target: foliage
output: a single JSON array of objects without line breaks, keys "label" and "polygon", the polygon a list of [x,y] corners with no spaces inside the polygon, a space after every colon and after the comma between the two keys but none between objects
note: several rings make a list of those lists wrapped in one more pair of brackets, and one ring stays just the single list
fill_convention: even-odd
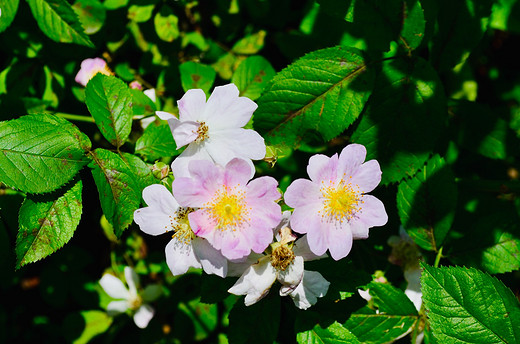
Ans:
[{"label": "foliage", "polygon": [[[0,290],[6,301],[0,312],[0,342],[86,343],[91,341],[141,343],[408,343],[424,336],[423,343],[520,343],[520,226],[520,149],[520,72],[516,50],[520,42],[520,1],[516,0],[345,0],[267,1],[257,0],[179,1],[133,0],[1,0],[0,5],[0,247]],[[146,237],[134,222],[134,211],[145,206],[141,193],[148,185],[161,184],[171,190],[173,178],[168,166],[185,148],[178,149],[168,123],[155,115],[155,110],[179,115],[178,100],[190,89],[201,88],[208,97],[215,88],[231,82],[258,106],[246,128],[257,130],[268,145],[265,161],[254,162],[257,174],[276,178],[282,192],[296,179],[303,178],[310,155],[318,153],[331,156],[351,142],[365,145],[368,159],[377,159],[382,171],[382,184],[370,193],[383,201],[389,220],[385,226],[371,229],[367,240],[354,240],[352,251],[341,262],[327,258],[306,263],[305,268],[320,273],[330,284],[327,294],[308,310],[297,309],[290,298],[278,296],[279,286],[273,286],[268,295],[253,306],[244,306],[244,298],[228,294],[237,277],[220,278],[192,269],[182,276],[173,276],[165,260],[164,248],[172,236]],[[161,297],[151,303],[156,313],[146,329],[138,329],[131,320],[132,310],[116,317],[105,310],[111,299],[97,283],[104,272],[123,278],[125,265],[133,266],[143,285],[160,285]],[[109,69],[92,77],[85,87],[74,80],[85,58],[104,58]],[[410,276],[421,261],[423,307],[414,308]],[[409,235],[396,240],[400,226]]]}]

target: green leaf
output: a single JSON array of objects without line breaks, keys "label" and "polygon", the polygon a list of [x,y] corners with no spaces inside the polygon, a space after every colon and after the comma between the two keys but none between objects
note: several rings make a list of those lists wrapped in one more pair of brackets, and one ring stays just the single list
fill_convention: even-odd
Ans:
[{"label": "green leaf", "polygon": [[155,15],[154,20],[155,31],[160,39],[167,42],[171,42],[178,38],[180,33],[178,26],[178,18],[174,15],[172,10],[170,6],[163,5],[160,11]]},{"label": "green leaf", "polygon": [[177,150],[169,125],[166,121],[160,121],[156,120],[148,125],[143,134],[136,142],[135,149],[135,153],[140,155],[148,161],[154,161],[164,157],[169,157],[177,155],[181,152]]},{"label": "green leaf", "polygon": [[53,115],[43,114],[35,114],[0,123],[0,181],[7,185],[28,193],[43,193],[55,190],[73,178],[83,166],[88,163],[85,154],[91,147],[90,140],[72,124],[66,120]]},{"label": "green leaf", "polygon": [[49,255],[55,252],[68,242],[72,237],[80,220],[82,212],[82,182],[80,180],[62,194],[30,197],[25,199],[20,209],[19,216],[19,230],[16,243],[17,264],[17,268],[44,258]]},{"label": "green leaf", "polygon": [[387,343],[394,340],[408,332],[418,319],[418,314],[413,304],[404,293],[404,292],[388,284],[372,282],[367,287],[372,298],[369,304],[371,308],[365,307],[354,313],[350,317],[344,325],[348,329],[363,343]]},{"label": "green leaf", "polygon": [[361,113],[373,86],[374,74],[371,68],[367,68],[367,65],[359,50],[341,47],[335,47],[316,51],[306,55],[277,74],[258,101],[259,108],[255,113],[255,128],[263,134],[269,145],[282,144],[292,147],[297,147],[305,136],[316,130],[326,142],[338,135],[347,128]]},{"label": "green leaf", "polygon": [[423,264],[424,269],[421,281],[424,303],[428,312],[429,321],[436,339],[441,343],[520,343],[520,305],[518,300],[512,292],[499,280],[475,269],[468,269],[460,267],[448,267],[436,268]]},{"label": "green leaf", "polygon": [[116,236],[120,238],[124,230],[132,223],[134,211],[138,209],[141,202],[142,184],[138,175],[130,169],[128,165],[119,155],[103,149],[97,149],[91,153],[92,161],[89,165],[100,196],[101,207],[109,223],[113,226]]},{"label": "green leaf", "polygon": [[399,43],[403,45],[407,51],[411,51],[419,46],[423,38],[425,29],[425,22],[423,10],[419,1],[420,0],[405,0],[403,3],[403,21]]},{"label": "green leaf", "polygon": [[129,0],[105,0],[103,3],[104,7],[109,10],[114,10],[123,7],[127,6]]},{"label": "green leaf", "polygon": [[406,231],[414,240],[416,244],[427,250],[436,250],[441,247],[444,240],[452,225],[457,203],[457,189],[454,174],[441,156],[434,155],[427,163],[412,179],[402,181],[398,186],[397,201],[398,211],[401,222]]},{"label": "green leaf", "polygon": [[272,79],[276,72],[269,62],[264,58],[260,56],[252,56],[241,62],[233,75],[232,79],[232,83],[234,83],[240,91],[240,95],[255,100],[260,97],[261,94],[269,81]]},{"label": "green leaf", "polygon": [[296,339],[299,344],[333,344],[337,343],[354,344],[361,343],[357,338],[357,337],[339,323],[336,322],[324,329],[317,324],[312,330],[298,333]]},{"label": "green leaf", "polygon": [[64,319],[63,328],[65,329],[64,334],[68,341],[73,344],[85,344],[91,341],[91,339],[98,335],[106,332],[112,323],[113,319],[112,317],[108,316],[106,312],[97,310],[89,310],[87,311],[82,311],[78,313],[71,313]]},{"label": "green leaf", "polygon": [[442,85],[435,71],[427,62],[419,58],[410,60],[399,59],[383,63],[383,68],[376,81],[376,86],[366,108],[366,112],[352,136],[352,141],[367,146],[367,159],[378,159],[383,172],[382,179],[383,184],[399,181],[406,176],[413,176],[425,163],[434,147],[437,140],[443,131],[444,123],[447,117],[446,102]]},{"label": "green leaf", "polygon": [[98,72],[88,83],[86,89],[86,104],[99,129],[105,138],[114,146],[119,147],[124,144],[130,133],[131,129],[133,113],[132,106],[132,95],[127,85],[117,77],[104,75]]},{"label": "green leaf", "polygon": [[257,303],[250,306],[244,306],[243,298],[239,298],[231,310],[229,317],[229,330],[228,334],[229,342],[235,344],[256,344],[273,343],[277,335],[280,324],[280,297],[275,293],[271,293]]},{"label": "green leaf", "polygon": [[127,18],[133,21],[140,23],[147,22],[152,16],[153,11],[157,2],[153,0],[145,0],[139,2],[139,5],[135,4],[131,5],[128,9],[128,13]]},{"label": "green leaf", "polygon": [[199,88],[203,90],[207,95],[215,80],[216,76],[216,72],[212,67],[202,64],[191,61],[182,63],[179,67],[180,73],[182,86],[185,92],[191,89]]},{"label": "green leaf", "polygon": [[499,0],[494,2],[492,9],[492,12],[489,25],[490,28],[496,29],[504,31],[508,31],[513,33],[520,34],[520,8],[517,0]]},{"label": "green leaf", "polygon": [[517,220],[502,211],[498,213],[492,213],[487,216],[481,217],[475,223],[470,225],[472,236],[479,240],[469,240],[465,237],[451,243],[453,252],[448,256],[454,263],[482,269],[490,273],[502,273],[509,272],[520,269],[520,237],[519,233],[520,228],[517,223]]},{"label": "green leaf", "polygon": [[1,11],[0,29],[0,33],[6,30],[11,24],[17,12],[18,7],[19,3],[19,0],[4,0],[0,9]]},{"label": "green leaf", "polygon": [[232,48],[232,52],[236,54],[244,54],[249,55],[256,54],[263,47],[266,34],[266,31],[262,30],[254,34],[249,35],[235,43]]},{"label": "green leaf", "polygon": [[135,89],[129,89],[132,96],[132,103],[133,115],[136,116],[150,115],[154,115],[157,109],[155,103],[146,95],[142,91]]},{"label": "green leaf", "polygon": [[48,37],[57,42],[68,43],[74,43],[90,47],[94,47],[88,36],[86,35],[76,14],[69,3],[64,0],[27,0],[30,6],[32,13],[40,28]]},{"label": "green leaf", "polygon": [[106,17],[106,9],[100,1],[96,0],[77,0],[72,7],[78,16],[80,21],[82,24],[86,34],[90,35],[95,33],[99,31],[103,25]]},{"label": "green leaf", "polygon": [[431,39],[430,59],[434,67],[440,71],[445,71],[450,69],[464,61],[478,44],[487,28],[488,20],[491,13],[491,7],[494,0],[463,0],[459,1],[443,0],[437,1],[439,9],[437,19],[436,31]]}]

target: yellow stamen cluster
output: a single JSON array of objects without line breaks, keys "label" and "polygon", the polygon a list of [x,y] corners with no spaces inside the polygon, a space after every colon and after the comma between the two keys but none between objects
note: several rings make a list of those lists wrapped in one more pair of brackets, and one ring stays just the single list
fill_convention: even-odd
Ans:
[{"label": "yellow stamen cluster", "polygon": [[286,244],[282,244],[276,243],[280,245],[272,246],[271,261],[271,265],[275,268],[279,270],[285,271],[290,264],[294,261],[295,255],[292,249]]},{"label": "yellow stamen cluster", "polygon": [[252,220],[249,216],[251,208],[247,207],[245,199],[245,190],[243,190],[239,184],[238,186],[232,187],[224,186],[216,192],[212,200],[203,206],[207,211],[211,220],[215,223],[216,227],[221,230],[225,230],[230,229],[234,231]]},{"label": "yellow stamen cluster", "polygon": [[195,235],[189,224],[188,214],[194,211],[194,209],[189,207],[183,208],[182,207],[177,210],[175,217],[170,216],[171,226],[175,232],[172,237],[177,239],[180,242],[184,244],[188,246],[195,237]]},{"label": "yellow stamen cluster", "polygon": [[332,222],[332,221],[341,223],[346,220],[347,221],[351,220],[362,208],[361,206],[363,202],[361,196],[358,185],[354,185],[349,181],[352,177],[351,176],[345,182],[346,176],[335,184],[332,180],[327,183],[323,181],[320,190],[324,200],[323,205],[324,205],[323,209],[318,212],[325,221]]},{"label": "yellow stamen cluster", "polygon": [[195,140],[195,142],[199,143],[203,141],[209,137],[208,132],[209,129],[205,122],[200,122],[200,125],[197,130],[197,137]]}]

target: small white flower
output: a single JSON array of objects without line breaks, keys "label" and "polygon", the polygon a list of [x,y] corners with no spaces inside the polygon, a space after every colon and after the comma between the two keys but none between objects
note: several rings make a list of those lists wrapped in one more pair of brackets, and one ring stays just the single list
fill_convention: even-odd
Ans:
[{"label": "small white flower", "polygon": [[99,283],[103,289],[108,295],[116,300],[110,302],[107,306],[107,311],[108,315],[113,316],[130,310],[134,313],[133,318],[136,325],[140,328],[146,328],[148,324],[154,315],[154,309],[146,302],[151,302],[157,299],[161,293],[161,289],[159,285],[150,285],[145,288],[143,292],[139,294],[137,289],[139,285],[139,278],[133,269],[127,266],[124,270],[125,277],[128,287],[128,289],[121,280],[110,274],[104,274]]},{"label": "small white flower", "polygon": [[227,291],[236,295],[245,295],[245,305],[249,306],[257,302],[267,295],[272,284],[277,280],[282,284],[280,291],[281,296],[291,296],[295,305],[301,309],[306,309],[315,304],[318,297],[322,297],[327,293],[330,283],[324,279],[320,272],[304,271],[304,260],[313,260],[325,257],[312,254],[305,236],[294,242],[296,238],[288,227],[290,212],[286,210],[283,214],[282,222],[275,228],[275,235],[277,242],[270,245],[270,253],[260,258],[246,269],[237,282]]},{"label": "small white flower", "polygon": [[256,103],[245,97],[239,97],[239,91],[233,83],[224,86],[216,87],[207,101],[204,91],[200,89],[191,89],[178,101],[179,113],[179,119],[167,112],[157,111],[156,113],[162,120],[168,120],[178,150],[182,146],[188,145],[184,152],[175,159],[172,164],[172,170],[175,177],[189,177],[188,168],[189,160],[209,160],[219,165],[224,166],[234,158],[242,158],[252,165],[251,159],[256,160],[264,158],[266,151],[264,140],[256,131],[242,128],[248,123],[257,107]]},{"label": "small white flower", "polygon": [[160,235],[170,231],[174,231],[172,239],[167,245],[165,249],[166,259],[168,265],[173,275],[180,275],[186,273],[190,267],[203,268],[206,273],[211,274],[215,274],[221,277],[225,277],[227,273],[227,260],[221,253],[210,245],[208,241],[195,235],[189,224],[188,214],[194,210],[193,208],[180,207],[177,201],[169,190],[164,185],[154,184],[147,187],[143,190],[143,198],[148,206],[144,208],[137,209],[134,213],[134,221],[139,225],[141,230],[150,235]]}]

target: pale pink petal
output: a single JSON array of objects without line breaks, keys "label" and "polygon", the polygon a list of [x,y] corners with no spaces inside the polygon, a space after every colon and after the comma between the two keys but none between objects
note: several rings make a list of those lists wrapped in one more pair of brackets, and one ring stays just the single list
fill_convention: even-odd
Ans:
[{"label": "pale pink petal", "polygon": [[125,266],[124,271],[125,276],[127,284],[128,284],[130,295],[134,295],[133,296],[137,295],[137,287],[139,284],[139,278],[138,276],[132,268],[128,266]]},{"label": "pale pink petal", "polygon": [[[272,243],[273,239],[272,227],[278,222],[275,217],[274,221],[269,222],[266,218],[257,217],[252,219],[251,230],[248,231],[249,237],[248,241],[252,250],[257,253],[261,253]],[[276,212],[279,214],[282,212],[278,209]],[[272,216],[270,219],[273,220]]]},{"label": "pale pink petal", "polygon": [[214,241],[215,229],[216,223],[210,217],[206,209],[200,209],[196,211],[189,214],[188,215],[190,226],[195,234],[210,241],[211,244],[217,249],[221,249],[221,247],[215,245]]},{"label": "pale pink petal", "polygon": [[339,159],[339,165],[338,176],[342,176],[344,174],[347,176],[351,176],[357,171],[359,167],[364,161],[366,157],[366,149],[363,145],[357,144],[350,144],[344,148],[340,154]]},{"label": "pale pink petal", "polygon": [[367,239],[369,235],[369,226],[368,226],[361,221],[356,221],[352,220],[349,224],[353,239]]},{"label": "pale pink petal", "polygon": [[257,263],[264,255],[262,254],[252,253],[247,256],[240,259],[234,260],[228,260],[228,272],[227,277],[236,277],[241,276],[251,265]]},{"label": "pale pink petal", "polygon": [[[243,127],[250,119],[257,106],[254,102],[247,98],[243,97],[239,97],[239,92],[237,88],[234,84],[227,84],[227,85],[216,87],[208,100],[204,115],[204,119],[211,123],[212,126],[215,125],[221,128],[230,127]],[[225,116],[226,120],[222,120]]]},{"label": "pale pink petal", "polygon": [[143,198],[149,207],[137,209],[134,213],[134,220],[139,226],[142,231],[150,235],[159,235],[171,230],[174,216],[179,206],[171,193],[164,185],[154,184],[147,187],[143,190]]},{"label": "pale pink petal", "polygon": [[361,199],[363,202],[361,207],[361,211],[357,214],[359,218],[358,221],[361,221],[369,227],[378,226],[382,226],[386,224],[388,220],[388,216],[385,209],[384,204],[380,200],[375,197],[371,195],[363,195]]},{"label": "pale pink petal", "polygon": [[99,58],[90,58],[82,61],[80,69],[75,78],[76,82],[84,86],[86,86],[89,80],[93,78],[98,72],[105,74],[110,74],[107,67],[107,63],[103,59]]},{"label": "pale pink petal", "polygon": [[177,117],[174,115],[170,113],[162,111],[156,111],[155,113],[161,120],[165,120],[169,121],[169,120],[173,119],[177,120]]},{"label": "pale pink petal", "polygon": [[171,271],[174,276],[184,274],[191,267],[197,268],[201,268],[201,265],[194,253],[192,245],[181,242],[175,238],[173,238],[167,245],[165,249],[166,257],[167,264]]},{"label": "pale pink petal", "polygon": [[196,160],[204,160],[213,161],[213,160],[206,150],[201,144],[195,143],[190,143],[186,148],[179,156],[175,158],[171,165],[172,171],[175,178],[182,177],[189,177],[190,175],[188,168],[190,162]]},{"label": "pale pink petal", "polygon": [[275,236],[276,241],[280,242],[282,239],[280,231],[284,228],[289,226],[291,211],[285,210],[287,211],[283,211],[281,220],[277,226],[273,228],[273,232]]},{"label": "pale pink petal", "polygon": [[298,207],[294,209],[293,213],[290,220],[291,228],[294,231],[301,234],[312,232],[316,230],[321,227],[321,218],[318,212],[323,207],[319,204],[315,203]]},{"label": "pale pink petal", "polygon": [[[208,120],[212,126],[219,128],[243,127],[248,123],[257,107],[257,104],[251,100],[245,97],[239,97],[239,92],[237,88],[234,84],[229,84],[222,86],[216,87],[208,100],[204,118]],[[226,120],[221,120],[225,117]]]},{"label": "pale pink petal", "polygon": [[330,284],[320,273],[312,271],[304,271],[303,281],[298,286],[290,295],[294,303],[298,308],[306,310],[317,302],[317,298],[325,296],[328,290]]},{"label": "pale pink petal", "polygon": [[296,179],[289,185],[284,195],[284,200],[287,205],[293,208],[301,207],[321,203],[320,199],[322,195],[319,184],[316,184],[306,179]]},{"label": "pale pink petal", "polygon": [[307,167],[307,172],[311,180],[315,183],[319,183],[322,181],[332,181],[336,179],[337,175],[337,166],[338,158],[337,153],[330,158],[324,155],[320,154],[316,154],[309,159],[309,163]]},{"label": "pale pink petal", "polygon": [[99,282],[104,291],[111,297],[115,299],[130,299],[130,294],[128,290],[121,280],[114,276],[110,274],[104,274]]},{"label": "pale pink petal", "polygon": [[[296,256],[293,262],[284,270],[279,270],[277,275],[278,280],[282,285],[286,287],[284,290],[287,294],[294,290],[302,280],[304,272],[304,259],[300,256]],[[284,297],[285,295],[280,294]]]},{"label": "pale pink petal", "polygon": [[182,206],[187,207],[201,207],[212,200],[216,191],[222,186],[223,173],[210,162],[206,160],[197,160],[190,163],[191,178],[187,177],[176,177],[172,184],[172,188],[174,195]]},{"label": "pale pink petal", "polygon": [[343,223],[342,225],[337,227],[333,227],[328,230],[327,237],[329,251],[331,256],[334,260],[338,260],[347,256],[351,249],[353,240],[352,233],[347,223]]},{"label": "pale pink petal", "polygon": [[[281,198],[281,195],[277,188],[278,184],[277,180],[271,177],[267,176],[263,176],[250,181],[247,185],[248,187],[248,195],[247,193],[248,204],[251,202],[258,202],[259,198],[263,202],[275,201]],[[278,215],[280,221],[281,219],[281,212],[279,217]]]},{"label": "pale pink petal", "polygon": [[371,160],[361,165],[357,170],[352,176],[351,183],[359,187],[360,192],[367,193],[375,189],[380,182],[382,173],[379,164],[376,160]]},{"label": "pale pink petal", "polygon": [[246,295],[245,300],[245,305],[249,306],[255,303],[265,296],[276,279],[276,272],[268,259],[263,259],[258,263],[250,266],[233,286],[227,291],[235,295]]},{"label": "pale pink petal", "polygon": [[[310,249],[315,255],[320,256],[324,255],[328,248],[329,224],[319,221],[309,224],[309,230],[307,233],[307,238],[308,244]],[[305,209],[303,208],[299,208],[296,210]],[[294,212],[293,215],[294,218]]]},{"label": "pale pink petal", "polygon": [[253,177],[255,171],[252,167],[246,160],[238,158],[234,158],[225,165],[223,185],[230,186],[240,185],[245,186],[249,180]]},{"label": "pale pink petal", "polygon": [[187,91],[181,99],[177,102],[179,110],[179,119],[182,121],[204,121],[203,115],[205,111],[206,105],[206,95],[202,89],[192,89]]},{"label": "pale pink petal", "polygon": [[194,253],[200,262],[204,270],[208,274],[213,274],[217,275],[221,277],[226,277],[227,273],[227,259],[217,250],[210,245],[207,240],[197,237],[192,242]]},{"label": "pale pink petal", "polygon": [[147,304],[143,304],[137,311],[134,315],[133,319],[135,323],[138,327],[142,329],[147,327],[149,322],[153,317],[155,312],[153,308]]},{"label": "pale pink petal", "polygon": [[223,166],[232,159],[236,157],[248,159],[258,160],[264,158],[266,151],[264,140],[258,133],[252,130],[239,128],[217,131],[213,132],[210,127],[209,138],[204,141],[205,147],[210,155],[216,163]]},{"label": "pale pink petal", "polygon": [[161,295],[163,291],[162,287],[159,285],[155,284],[151,284],[147,286],[146,286],[143,291],[141,295],[142,298],[144,302],[152,302],[158,299]]},{"label": "pale pink petal", "polygon": [[168,120],[172,133],[174,139],[176,143],[178,149],[196,140],[198,136],[198,132],[197,131],[200,126],[200,123],[193,121],[181,121],[174,118],[169,120]]},{"label": "pale pink petal", "polygon": [[304,236],[298,239],[295,243],[293,247],[293,252],[296,256],[300,256],[303,257],[304,261],[309,261],[321,259],[327,257],[327,255],[325,254],[319,256],[313,253],[310,248],[307,239],[307,235],[304,235]]},{"label": "pale pink petal", "polygon": [[126,312],[130,307],[130,303],[126,300],[121,300],[117,301],[111,301],[107,306],[107,313],[109,316],[113,316]]}]

